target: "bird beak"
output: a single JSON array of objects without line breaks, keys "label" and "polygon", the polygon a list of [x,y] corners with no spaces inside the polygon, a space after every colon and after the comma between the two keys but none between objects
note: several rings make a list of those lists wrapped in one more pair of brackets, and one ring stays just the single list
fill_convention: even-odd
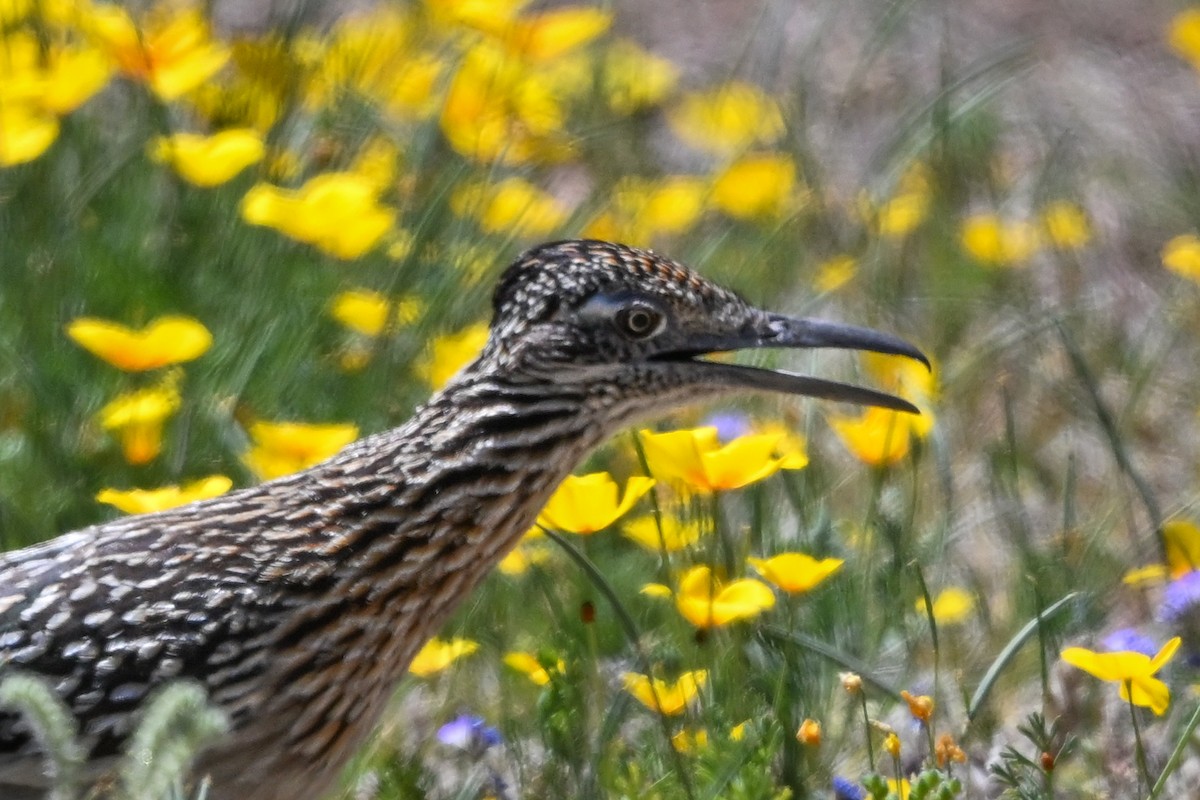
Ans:
[{"label": "bird beak", "polygon": [[780,392],[919,414],[918,408],[908,401],[880,391],[788,372],[719,362],[695,360],[695,356],[748,349],[785,348],[839,348],[903,356],[914,359],[930,368],[929,359],[914,346],[893,335],[867,328],[811,319],[790,317],[765,312],[757,323],[736,333],[691,336],[686,350],[660,354],[654,359],[678,362],[683,357],[700,380],[740,389]]}]

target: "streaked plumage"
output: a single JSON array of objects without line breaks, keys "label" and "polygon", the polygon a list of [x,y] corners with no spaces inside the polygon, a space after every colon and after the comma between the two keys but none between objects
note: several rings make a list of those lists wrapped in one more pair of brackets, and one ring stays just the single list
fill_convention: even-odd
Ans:
[{"label": "streaked plumage", "polygon": [[[604,242],[571,241],[544,245],[521,256],[496,287],[491,336],[482,355],[398,428],[357,441],[328,461],[301,473],[166,512],[123,518],[0,556],[0,669],[26,670],[50,680],[78,717],[95,772],[104,770],[136,723],[139,703],[165,681],[183,677],[200,683],[232,720],[234,731],[197,766],[213,778],[212,799],[302,800],[319,797],[372,727],[412,656],[529,526],[555,486],[593,447],[629,423],[685,404],[749,389],[767,389],[912,410],[906,402],[867,390],[782,373],[697,360],[704,353],[748,347],[846,346],[924,358],[903,341],[873,331],[770,315],[675,263],[644,251]],[[43,785],[42,764],[19,719],[0,713],[0,798]]]}]

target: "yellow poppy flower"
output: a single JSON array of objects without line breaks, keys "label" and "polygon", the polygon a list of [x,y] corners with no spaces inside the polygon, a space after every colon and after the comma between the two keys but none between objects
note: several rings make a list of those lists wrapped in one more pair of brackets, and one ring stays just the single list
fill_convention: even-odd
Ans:
[{"label": "yellow poppy flower", "polygon": [[228,491],[232,486],[232,480],[222,475],[214,475],[182,485],[172,485],[150,490],[141,489],[119,490],[108,488],[102,490],[96,496],[97,501],[113,506],[126,513],[133,514],[151,513],[179,506],[191,502],[218,496]]},{"label": "yellow poppy flower", "polygon": [[1164,583],[1168,578],[1168,568],[1162,564],[1150,564],[1145,566],[1127,571],[1122,578],[1123,583],[1130,586],[1155,585]]},{"label": "yellow poppy flower", "polygon": [[201,187],[213,187],[227,182],[247,167],[261,160],[266,153],[261,133],[248,127],[225,130],[209,136],[191,133],[181,133],[155,139],[151,147],[151,156],[155,161],[170,164],[184,180]]},{"label": "yellow poppy flower", "polygon": [[355,172],[330,172],[313,177],[295,191],[287,190],[265,183],[255,184],[241,202],[241,213],[244,220],[253,225],[270,227],[291,238],[316,247],[326,253],[342,260],[358,258],[376,246],[395,223],[395,210],[378,203],[379,188],[373,180]]},{"label": "yellow poppy flower", "polygon": [[648,240],[645,235],[634,232],[632,225],[627,225],[617,219],[616,215],[611,211],[605,210],[596,215],[582,228],[581,235],[585,238],[603,240],[627,242],[633,246],[648,246]]},{"label": "yellow poppy flower", "polygon": [[706,683],[708,674],[706,670],[696,670],[682,673],[675,681],[671,683],[639,673],[626,672],[621,675],[622,685],[632,696],[649,709],[667,716],[675,716],[681,714]]},{"label": "yellow poppy flower", "polygon": [[681,141],[699,150],[716,155],[728,155],[742,151],[756,144],[772,144],[781,137],[785,129],[783,115],[777,102],[756,86],[743,82],[733,81],[711,89],[686,95],[667,114],[668,126]]},{"label": "yellow poppy flower", "polygon": [[[278,37],[265,37],[254,42],[244,38],[236,44],[238,68],[216,81],[208,81],[187,93],[187,102],[198,118],[205,121],[212,127],[249,127],[265,135],[269,134],[293,99],[292,82],[278,77],[296,71],[299,49],[287,50]],[[300,165],[294,152],[273,150],[263,171],[273,179],[291,178],[298,174]]]},{"label": "yellow poppy flower", "polygon": [[469,184],[455,191],[451,198],[451,209],[460,216],[474,217],[483,231],[490,233],[504,233],[515,236],[543,236],[560,227],[567,219],[567,210],[552,196],[521,178],[509,177],[495,184]]},{"label": "yellow poppy flower", "polygon": [[626,484],[624,495],[618,502],[618,486],[606,471],[579,476],[568,475],[553,494],[539,516],[538,524],[544,527],[584,535],[591,534],[606,528],[630,510],[634,504],[654,486],[655,482],[652,478],[641,476],[630,477]]},{"label": "yellow poppy flower", "polygon": [[534,62],[543,62],[558,58],[586,44],[607,31],[611,26],[613,17],[612,13],[595,8],[580,6],[568,6],[553,9],[529,16],[517,19],[503,32],[503,40],[514,54]]},{"label": "yellow poppy flower", "polygon": [[142,329],[133,329],[118,323],[96,318],[76,318],[65,327],[67,335],[86,350],[112,365],[129,372],[142,372],[193,360],[207,351],[212,343],[212,336],[205,326],[193,318],[178,316],[165,316],[154,319]]},{"label": "yellow poppy flower", "polygon": [[794,459],[774,456],[783,435],[766,433],[741,436],[722,447],[716,427],[702,427],[657,434],[644,430],[639,434],[651,473],[662,480],[698,492],[710,492],[740,488],[768,477],[782,468],[788,468],[797,463]]},{"label": "yellow poppy flower", "polygon": [[130,464],[139,465],[147,463],[155,458],[161,452],[163,427],[167,418],[179,409],[180,399],[174,376],[169,376],[167,380],[157,386],[120,395],[101,409],[98,415],[99,422],[105,430],[115,433],[121,445],[124,458]]},{"label": "yellow poppy flower", "polygon": [[796,164],[790,155],[772,153],[743,156],[728,166],[716,177],[712,192],[712,202],[720,209],[731,216],[740,219],[767,219],[776,218],[786,211],[796,183]]},{"label": "yellow poppy flower", "polygon": [[1047,204],[1041,211],[1040,218],[1047,238],[1052,245],[1062,250],[1077,250],[1087,245],[1091,238],[1092,232],[1087,216],[1079,206],[1068,201],[1058,200]]},{"label": "yellow poppy flower", "polygon": [[918,227],[927,218],[930,202],[928,195],[921,193],[909,192],[896,195],[882,204],[876,213],[876,220],[881,236],[895,239],[902,238]]},{"label": "yellow poppy flower", "polygon": [[654,180],[634,178],[625,178],[618,182],[614,192],[614,204],[619,216],[637,221],[648,232],[674,234],[685,232],[695,223],[703,208],[704,196],[707,190],[702,179],[687,175],[670,175]]},{"label": "yellow poppy flower", "polygon": [[[458,153],[484,162],[501,161],[520,163],[532,160],[537,150],[536,137],[518,129],[514,102],[511,98],[519,81],[516,68],[507,64],[502,56],[488,48],[476,47],[467,52],[461,60],[449,87],[439,120],[441,129],[448,142]],[[547,97],[547,109],[557,109],[557,105]]]},{"label": "yellow poppy flower", "polygon": [[[425,83],[426,77],[418,77],[429,70],[427,54],[416,51],[412,15],[391,4],[379,4],[368,11],[343,15],[324,38],[313,34],[302,34],[303,42],[299,49],[307,53],[306,64],[310,69],[307,75],[305,103],[311,110],[327,108],[334,104],[339,93],[349,92],[371,99],[381,109],[406,117],[412,115],[423,119],[430,111],[433,86]],[[440,70],[430,76],[435,80]]]},{"label": "yellow poppy flower", "polygon": [[77,47],[52,47],[46,57],[45,85],[41,103],[58,114],[65,114],[76,109],[104,88],[112,75],[112,64],[100,50],[89,45]]},{"label": "yellow poppy flower", "polygon": [[909,166],[899,181],[892,196],[875,207],[867,197],[863,199],[861,205],[864,219],[873,222],[880,235],[893,240],[903,239],[923,223],[928,216],[932,197],[932,186],[928,167],[924,163],[916,162]]},{"label": "yellow poppy flower", "polygon": [[534,654],[527,652],[509,652],[503,658],[503,664],[523,674],[538,686],[545,686],[552,680],[553,674],[562,674],[565,669],[565,663],[560,659],[548,671]]},{"label": "yellow poppy flower", "polygon": [[840,288],[850,281],[857,274],[858,264],[856,259],[847,255],[835,257],[823,262],[817,268],[813,280],[813,287],[820,292],[833,292]]},{"label": "yellow poppy flower", "polygon": [[523,575],[533,567],[544,563],[549,560],[551,552],[546,546],[524,543],[519,545],[505,555],[497,565],[497,569],[503,574],[513,578]]},{"label": "yellow poppy flower", "polygon": [[423,301],[414,297],[399,297],[393,300],[380,293],[362,289],[355,289],[339,293],[332,301],[329,312],[333,318],[346,327],[364,336],[375,338],[389,330],[389,325],[402,326],[411,324],[419,318],[424,309]]},{"label": "yellow poppy flower", "polygon": [[333,455],[358,437],[358,428],[352,424],[312,424],[293,422],[275,422],[255,421],[249,427],[249,435],[254,444],[243,457],[243,463],[262,480],[268,480],[305,469]]},{"label": "yellow poppy flower", "polygon": [[922,408],[921,416],[908,415],[915,426],[914,430],[923,435],[932,428],[933,415],[926,409],[936,396],[937,374],[937,364],[929,368],[911,359],[895,355],[875,353],[862,353],[861,360],[867,372],[884,390],[898,394]]},{"label": "yellow poppy flower", "polygon": [[680,580],[676,598],[676,608],[688,622],[699,628],[722,626],[735,621],[752,618],[775,605],[775,596],[769,587],[759,581],[751,579],[741,579],[726,583],[719,581],[707,566],[697,566],[690,569]]},{"label": "yellow poppy flower", "polygon": [[4,62],[0,70],[0,168],[30,161],[44,153],[59,135],[58,116],[74,110],[102,88],[111,75],[111,64],[102,52],[89,45],[66,45],[53,41],[45,43],[31,33],[15,30],[6,33],[0,43],[0,56]]},{"label": "yellow poppy flower", "polygon": [[424,0],[424,7],[432,22],[438,25],[448,27],[463,26],[486,32],[500,32],[506,29],[516,18],[521,9],[528,4],[529,0],[488,0],[484,3],[477,0]]},{"label": "yellow poppy flower", "polygon": [[567,117],[565,101],[584,89],[582,81],[557,79],[545,69],[534,69],[522,59],[489,42],[482,42],[470,48],[462,58],[448,88],[440,119],[441,129],[450,145],[462,155],[486,163],[521,163],[562,161],[572,150],[563,132]]},{"label": "yellow poppy flower", "polygon": [[57,138],[60,128],[57,117],[34,104],[0,100],[0,167],[7,167],[29,162],[43,154]]},{"label": "yellow poppy flower", "polygon": [[398,230],[394,230],[389,236],[387,242],[386,253],[389,258],[395,261],[403,261],[411,255],[414,249],[416,244],[414,235],[408,231]]},{"label": "yellow poppy flower", "polygon": [[1171,21],[1168,28],[1168,40],[1170,47],[1191,64],[1195,69],[1200,70],[1200,9],[1194,8],[1186,8],[1178,13]]},{"label": "yellow poppy flower", "polygon": [[810,591],[823,582],[842,567],[844,560],[835,558],[816,559],[806,554],[797,552],[789,552],[777,555],[768,559],[747,558],[747,562],[770,582],[789,594],[801,593]]},{"label": "yellow poppy flower", "polygon": [[1006,220],[993,213],[982,213],[968,217],[962,224],[960,239],[964,250],[979,262],[991,266],[1021,266],[1042,247],[1039,232],[1035,226],[1023,220]]},{"label": "yellow poppy flower", "polygon": [[163,100],[174,100],[205,83],[224,67],[230,56],[228,48],[212,39],[207,21],[199,8],[157,5],[140,26],[136,25],[125,9],[118,5],[104,3],[89,6],[86,17],[87,28],[103,46],[126,76],[145,83]]},{"label": "yellow poppy flower", "polygon": [[1139,652],[1127,651],[1099,653],[1080,647],[1067,648],[1060,654],[1064,661],[1104,681],[1118,683],[1121,698],[1136,705],[1151,708],[1157,716],[1167,711],[1170,700],[1170,691],[1168,686],[1154,676],[1174,655],[1182,640],[1178,636],[1165,643],[1153,658]]},{"label": "yellow poppy flower", "polygon": [[673,175],[654,180],[632,177],[623,178],[615,185],[610,209],[602,212],[585,226],[583,234],[590,237],[624,241],[647,245],[658,235],[672,235],[684,232],[693,226],[703,211],[708,188],[704,180],[698,177],[685,175]]},{"label": "yellow poppy flower", "polygon": [[657,553],[665,552],[672,553],[687,549],[697,543],[704,529],[700,519],[683,519],[675,514],[662,514],[661,519],[661,530],[655,516],[646,516],[624,522],[621,530],[625,536],[647,550]]},{"label": "yellow poppy flower", "polygon": [[674,88],[678,80],[679,70],[672,62],[648,52],[631,40],[619,39],[606,48],[603,57],[601,77],[601,89],[610,109],[618,114],[627,115],[658,105]]},{"label": "yellow poppy flower", "polygon": [[0,4],[0,25],[8,26],[13,25],[24,20],[34,12],[35,6],[33,0],[3,0]]},{"label": "yellow poppy flower", "polygon": [[434,390],[442,388],[455,374],[478,356],[487,342],[489,330],[485,323],[477,323],[467,327],[456,333],[440,336],[433,340],[427,352],[418,362],[415,368],[416,373]]},{"label": "yellow poppy flower", "polygon": [[475,652],[479,646],[477,642],[463,638],[455,638],[448,640],[433,638],[426,643],[413,659],[409,667],[409,672],[419,677],[425,678],[442,671],[459,659]]},{"label": "yellow poppy flower", "polygon": [[1161,258],[1164,266],[1178,275],[1200,283],[1200,238],[1193,234],[1184,234],[1175,237],[1168,241],[1162,249]]},{"label": "yellow poppy flower", "polygon": [[365,142],[359,149],[347,171],[358,175],[372,184],[377,192],[383,192],[395,182],[402,159],[401,151],[394,142],[381,136],[374,136]]},{"label": "yellow poppy flower", "polygon": [[497,567],[501,573],[511,577],[517,577],[524,574],[533,566],[544,563],[549,559],[551,551],[545,544],[538,540],[544,539],[544,534],[539,527],[535,526],[527,531],[517,545],[498,563]]},{"label": "yellow poppy flower", "polygon": [[1200,569],[1200,529],[1195,524],[1185,520],[1173,520],[1163,524],[1163,535],[1167,564],[1153,563],[1129,570],[1123,575],[1122,582],[1130,586],[1137,586],[1157,584],[1175,580],[1190,572]]},{"label": "yellow poppy flower", "polygon": [[112,63],[102,51],[89,43],[69,44],[53,40],[46,43],[30,32],[16,30],[7,32],[0,44],[4,58],[3,70],[4,80],[0,95],[9,101],[28,102],[51,114],[62,115],[75,110],[104,87],[112,75]]},{"label": "yellow poppy flower", "polygon": [[428,119],[436,113],[441,97],[441,83],[449,67],[445,58],[437,52],[411,53],[405,48],[402,59],[392,74],[390,83],[385,81],[376,95],[382,97],[386,107],[391,113],[401,118]]},{"label": "yellow poppy flower", "polygon": [[934,416],[931,405],[936,392],[936,370],[928,370],[921,364],[914,370],[899,357],[880,354],[865,354],[862,359],[867,371],[884,391],[895,393],[911,401],[921,409],[920,415],[900,413],[877,407],[868,408],[857,417],[850,417],[834,414],[829,415],[829,422],[846,448],[861,461],[872,466],[887,466],[897,463],[908,454],[913,438],[926,438],[932,430]]},{"label": "yellow poppy flower", "polygon": [[756,425],[754,430],[757,434],[780,437],[776,443],[774,452],[780,458],[780,469],[789,470],[796,470],[808,467],[809,461],[806,438],[801,433],[779,422],[771,422],[763,424]]},{"label": "yellow poppy flower", "polygon": [[873,466],[889,466],[897,463],[908,454],[912,442],[911,427],[905,418],[910,416],[885,409],[872,407],[856,417],[847,417],[831,414],[828,421],[844,446],[857,458],[864,463]]},{"label": "yellow poppy flower", "polygon": [[1189,520],[1175,519],[1163,523],[1163,532],[1165,551],[1170,578],[1174,580],[1191,571],[1200,569],[1200,527]]},{"label": "yellow poppy flower", "polygon": [[[962,588],[953,586],[943,589],[932,601],[932,614],[935,621],[939,626],[960,624],[968,619],[975,607],[975,597]],[[921,613],[927,613],[927,605],[923,597],[916,601],[916,610]]]},{"label": "yellow poppy flower", "polygon": [[708,732],[704,729],[683,728],[671,737],[671,742],[674,749],[683,754],[690,754],[707,749],[709,742]]}]

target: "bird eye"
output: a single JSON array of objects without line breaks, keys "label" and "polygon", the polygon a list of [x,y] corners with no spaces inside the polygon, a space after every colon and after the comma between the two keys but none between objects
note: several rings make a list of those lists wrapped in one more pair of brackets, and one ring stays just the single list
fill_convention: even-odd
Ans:
[{"label": "bird eye", "polygon": [[665,321],[664,315],[658,310],[650,306],[642,304],[633,304],[619,309],[614,316],[614,321],[617,327],[623,334],[635,339],[645,339],[661,330]]}]

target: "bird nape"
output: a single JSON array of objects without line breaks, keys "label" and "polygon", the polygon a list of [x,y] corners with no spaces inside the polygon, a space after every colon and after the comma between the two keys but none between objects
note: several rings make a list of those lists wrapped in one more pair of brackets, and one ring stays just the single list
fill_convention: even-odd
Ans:
[{"label": "bird nape", "polygon": [[[41,677],[71,709],[87,754],[87,780],[106,776],[135,726],[142,703],[157,687],[177,679],[195,682],[230,720],[231,732],[199,758],[194,773],[211,778],[211,799],[303,800],[320,797],[373,725],[415,653],[531,524],[554,488],[590,450],[626,425],[681,406],[753,389],[917,412],[907,401],[873,390],[796,374],[704,359],[710,353],[759,348],[843,348],[901,355],[929,364],[919,350],[894,336],[864,328],[784,316],[753,307],[736,294],[659,255],[599,240],[543,244],[522,254],[497,283],[490,337],[481,355],[397,428],[359,440],[312,469],[219,497],[153,514],[121,518],[0,556],[0,676],[18,671]],[[0,798],[42,797],[49,779],[30,727],[13,713],[0,712]]]}]

